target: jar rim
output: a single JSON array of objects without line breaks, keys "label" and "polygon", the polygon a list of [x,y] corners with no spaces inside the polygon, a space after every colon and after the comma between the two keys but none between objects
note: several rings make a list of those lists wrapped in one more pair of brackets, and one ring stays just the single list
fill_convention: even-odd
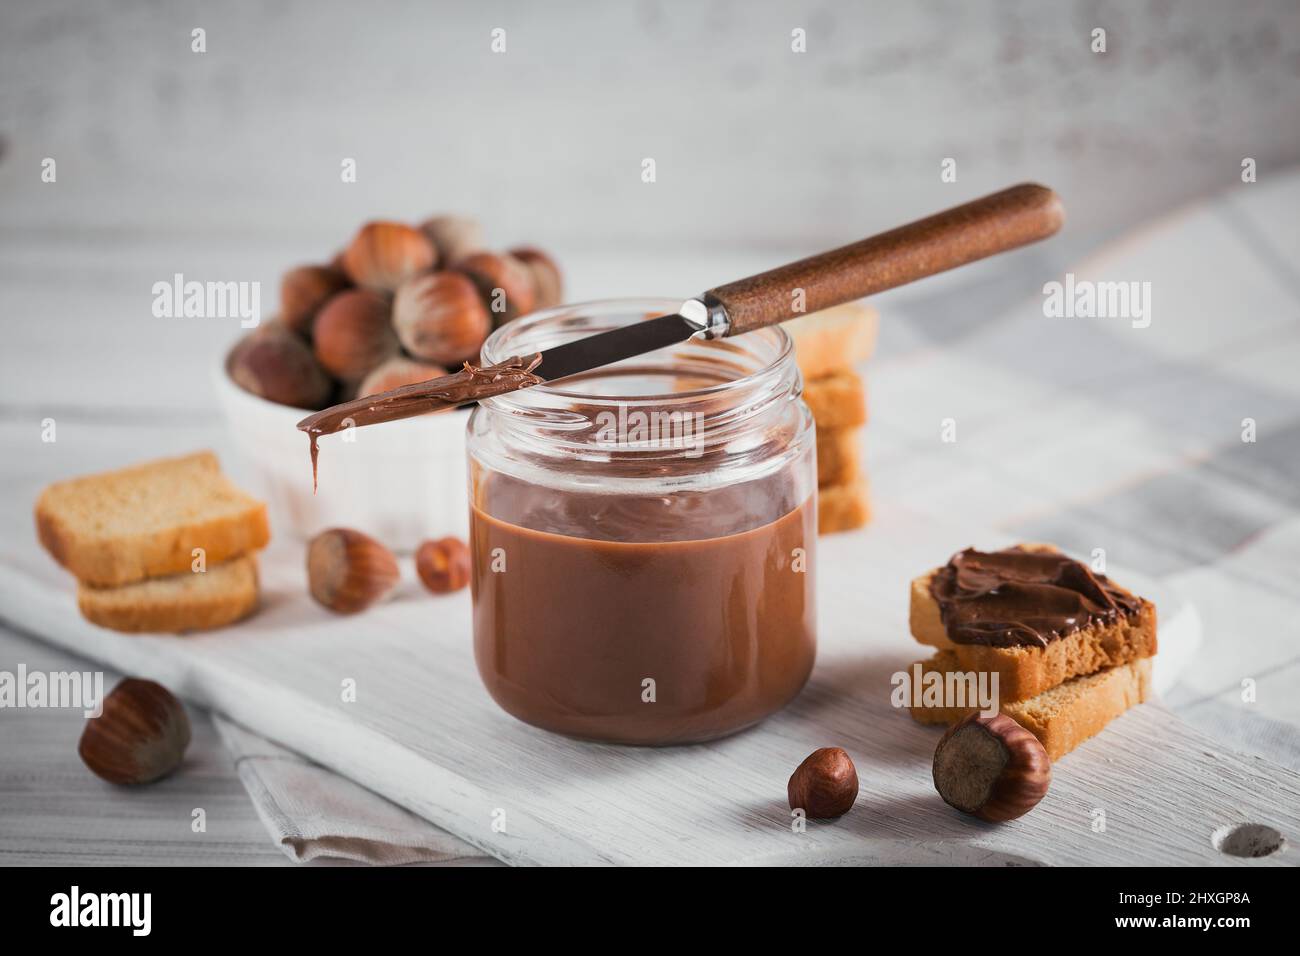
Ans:
[{"label": "jar rim", "polygon": [[[593,395],[544,382],[526,389],[485,400],[486,404],[531,404],[527,399],[579,400],[590,405],[672,401],[677,402],[720,396],[749,389],[779,370],[794,354],[793,340],[779,324],[746,335],[724,340],[734,346],[765,334],[778,336],[774,356],[735,378],[698,388],[669,392],[649,392],[633,394]],[[581,337],[577,336],[520,347],[519,340],[542,326],[565,319],[597,318],[615,313],[669,314],[682,308],[682,300],[656,297],[624,297],[571,303],[532,313],[504,324],[491,333],[482,347],[481,360],[484,365],[499,363],[515,356],[528,355]],[[682,343],[700,340],[692,337]]]}]

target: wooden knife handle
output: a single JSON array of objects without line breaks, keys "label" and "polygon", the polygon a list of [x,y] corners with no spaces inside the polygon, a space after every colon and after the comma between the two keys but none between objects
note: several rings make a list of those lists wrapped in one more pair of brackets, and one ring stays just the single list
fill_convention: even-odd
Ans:
[{"label": "wooden knife handle", "polygon": [[707,293],[724,307],[730,322],[726,335],[735,335],[857,299],[1051,236],[1061,227],[1065,212],[1057,194],[1044,186],[1025,183],[1004,190],[849,245],[714,288]]}]

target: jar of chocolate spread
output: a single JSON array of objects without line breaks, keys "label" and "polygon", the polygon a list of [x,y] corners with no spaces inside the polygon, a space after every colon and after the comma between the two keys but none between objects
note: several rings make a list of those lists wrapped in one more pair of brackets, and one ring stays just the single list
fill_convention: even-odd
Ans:
[{"label": "jar of chocolate spread", "polygon": [[[540,385],[481,402],[468,423],[475,656],[485,687],[502,708],[522,721],[556,732],[599,741],[654,745],[704,741],[735,732],[773,714],[800,693],[815,657],[816,462],[814,429],[787,334],[777,326],[727,340],[695,340],[549,385]],[[516,320],[497,329],[482,348],[485,365],[677,310],[672,300],[621,300],[563,307]]]}]

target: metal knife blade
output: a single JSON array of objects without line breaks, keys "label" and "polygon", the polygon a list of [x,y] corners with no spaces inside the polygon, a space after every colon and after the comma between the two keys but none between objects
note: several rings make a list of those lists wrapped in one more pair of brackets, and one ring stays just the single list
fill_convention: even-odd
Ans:
[{"label": "metal knife blade", "polygon": [[705,325],[675,312],[639,322],[563,344],[543,351],[541,364],[532,371],[546,381],[552,381],[611,364],[618,361],[682,342],[705,329]]}]

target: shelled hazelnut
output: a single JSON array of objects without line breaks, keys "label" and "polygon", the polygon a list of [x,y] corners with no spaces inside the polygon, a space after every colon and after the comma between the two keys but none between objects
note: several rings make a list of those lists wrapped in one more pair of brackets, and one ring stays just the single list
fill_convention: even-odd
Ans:
[{"label": "shelled hazelnut", "polygon": [[323,606],[337,613],[350,614],[363,610],[389,594],[397,584],[400,576],[396,559],[390,551],[376,540],[356,530],[337,528],[322,532],[308,543],[307,568],[310,594]]},{"label": "shelled hazelnut", "polygon": [[100,716],[89,718],[79,743],[78,752],[86,766],[99,777],[111,783],[122,785],[134,785],[152,782],[173,772],[181,763],[191,738],[191,729],[185,710],[178,699],[158,683],[145,679],[129,678],[119,683],[104,700]]},{"label": "shelled hazelnut", "polygon": [[415,227],[400,222],[374,221],[363,224],[346,247],[323,264],[300,265],[283,273],[280,288],[281,312],[272,329],[265,326],[238,344],[226,359],[230,378],[247,391],[273,402],[315,410],[331,403],[427,380],[477,357],[491,329],[535,309],[560,303],[563,292],[561,273],[553,258],[539,248],[521,245],[508,254],[485,251],[480,223],[462,215],[433,216]]},{"label": "shelled hazelnut", "polygon": [[399,343],[390,319],[391,305],[385,297],[369,290],[350,290],[339,294],[329,300],[316,318],[313,337],[316,358],[327,371],[345,381],[357,381],[399,351]]},{"label": "shelled hazelnut", "polygon": [[934,784],[943,800],[958,810],[989,822],[1003,822],[1023,816],[1035,807],[1047,793],[1051,777],[1051,764],[1044,747],[1034,735],[1004,713],[987,718],[977,713],[971,715],[949,728],[936,747],[932,768]]},{"label": "shelled hazelnut", "polygon": [[466,217],[454,215],[439,215],[425,220],[419,228],[431,242],[437,251],[439,260],[444,266],[449,266],[461,259],[483,248],[483,235],[481,226],[476,220]]},{"label": "shelled hazelnut", "polygon": [[227,358],[227,371],[233,381],[246,391],[276,403],[298,408],[313,410],[322,407],[330,397],[333,385],[310,348],[302,339],[277,323],[267,323],[237,343]]},{"label": "shelled hazelnut", "polygon": [[527,266],[511,255],[486,252],[477,252],[455,262],[454,269],[469,277],[476,287],[491,315],[494,326],[498,326],[533,310],[536,299],[533,277]]},{"label": "shelled hazelnut", "polygon": [[556,262],[545,252],[533,246],[522,246],[509,250],[508,254],[523,263],[532,276],[535,293],[534,308],[539,310],[553,307],[563,302],[563,284],[562,275]]},{"label": "shelled hazelnut", "polygon": [[393,222],[371,222],[361,228],[343,254],[342,262],[345,271],[352,281],[365,288],[385,292],[393,292],[404,280],[433,268],[437,259],[437,253],[433,245],[423,232],[405,224]]},{"label": "shelled hazelnut", "polygon": [[438,540],[424,542],[416,552],[416,567],[418,575],[427,589],[436,594],[449,593],[462,589],[468,584],[470,575],[470,555],[467,545],[456,537],[446,537]]},{"label": "shelled hazelnut", "polygon": [[441,366],[417,361],[400,355],[389,359],[372,371],[360,383],[351,398],[366,397],[446,375],[448,370]]},{"label": "shelled hazelnut", "polygon": [[281,300],[280,319],[289,329],[306,338],[310,337],[312,324],[318,312],[329,298],[349,287],[351,283],[346,275],[333,267],[308,265],[291,269],[282,276],[280,292]]},{"label": "shelled hazelnut", "polygon": [[400,287],[394,300],[393,323],[399,340],[408,353],[419,359],[439,364],[449,365],[470,357],[478,351],[491,329],[491,318],[473,282],[460,272],[437,272],[414,277]]},{"label": "shelled hazelnut", "polygon": [[789,779],[787,790],[789,805],[792,810],[802,809],[809,819],[828,819],[842,816],[852,807],[859,793],[859,782],[855,766],[846,751],[840,747],[817,749],[803,761]]}]

